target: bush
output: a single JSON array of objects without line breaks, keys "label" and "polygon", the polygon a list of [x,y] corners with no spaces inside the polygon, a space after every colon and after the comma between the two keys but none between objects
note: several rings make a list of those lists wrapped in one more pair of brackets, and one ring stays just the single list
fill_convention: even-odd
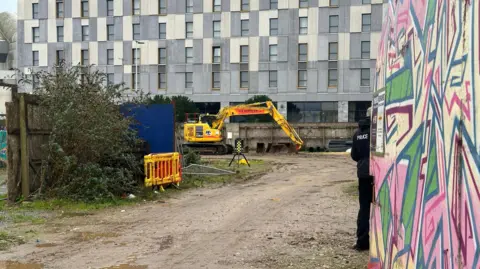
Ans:
[{"label": "bush", "polygon": [[140,161],[133,153],[138,142],[135,131],[131,129],[132,119],[123,116],[118,107],[125,102],[137,102],[143,100],[143,95],[133,92],[134,97],[129,100],[124,99],[128,90],[121,85],[106,84],[106,75],[99,71],[94,71],[90,68],[78,67],[68,67],[62,64],[55,68],[56,72],[40,72],[32,74],[38,82],[38,87],[33,92],[40,97],[40,108],[47,125],[51,127],[51,133],[48,143],[42,147],[46,153],[42,161],[41,184],[40,193],[56,197],[87,201],[107,199],[121,195],[126,192],[135,192],[137,185],[134,175],[139,173]]},{"label": "bush", "polygon": [[199,154],[193,150],[187,148],[184,150],[184,154],[183,158],[185,167],[189,166],[191,164],[199,164],[201,160],[201,158]]}]

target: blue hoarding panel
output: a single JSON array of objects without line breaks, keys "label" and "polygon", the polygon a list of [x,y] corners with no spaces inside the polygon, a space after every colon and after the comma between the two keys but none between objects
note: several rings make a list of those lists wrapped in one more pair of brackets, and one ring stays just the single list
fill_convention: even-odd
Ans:
[{"label": "blue hoarding panel", "polygon": [[121,109],[124,115],[133,117],[135,121],[135,125],[131,127],[136,129],[140,138],[148,143],[150,153],[165,153],[174,152],[174,108],[172,104],[155,104],[151,105],[124,105]]}]

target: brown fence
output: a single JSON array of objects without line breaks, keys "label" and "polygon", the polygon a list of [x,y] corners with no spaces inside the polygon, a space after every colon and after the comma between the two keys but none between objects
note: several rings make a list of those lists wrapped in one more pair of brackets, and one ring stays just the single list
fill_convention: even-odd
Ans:
[{"label": "brown fence", "polygon": [[6,103],[7,119],[7,166],[8,172],[7,189],[9,201],[14,201],[21,195],[28,197],[30,193],[38,189],[41,184],[41,161],[43,157],[42,145],[48,142],[50,131],[41,113],[38,103],[38,97],[28,94],[14,92],[12,94],[12,101]]}]

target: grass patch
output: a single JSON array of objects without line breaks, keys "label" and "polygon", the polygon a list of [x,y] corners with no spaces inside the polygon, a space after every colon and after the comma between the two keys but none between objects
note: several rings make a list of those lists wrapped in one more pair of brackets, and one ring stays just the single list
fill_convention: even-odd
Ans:
[{"label": "grass patch", "polygon": [[358,181],[356,181],[351,183],[343,185],[343,191],[351,197],[352,197],[358,198]]},{"label": "grass patch", "polygon": [[26,243],[25,242],[22,238],[8,234],[7,232],[0,232],[0,250],[3,251],[8,249],[13,246],[18,245]]},{"label": "grass patch", "polygon": [[251,166],[245,165],[237,165],[236,160],[229,167],[230,160],[205,159],[201,161],[201,165],[210,166],[220,169],[234,172],[233,174],[217,175],[183,175],[183,181],[180,185],[182,189],[188,188],[212,186],[213,185],[221,185],[231,183],[237,181],[243,181],[260,176],[271,168],[271,163],[260,160],[248,160]]}]

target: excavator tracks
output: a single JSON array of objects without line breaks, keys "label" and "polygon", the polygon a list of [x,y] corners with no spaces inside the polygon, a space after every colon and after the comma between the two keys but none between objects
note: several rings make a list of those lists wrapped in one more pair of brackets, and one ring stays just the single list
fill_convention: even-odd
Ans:
[{"label": "excavator tracks", "polygon": [[222,143],[185,143],[184,145],[183,143],[183,148],[187,148],[195,151],[201,155],[221,155],[232,154],[233,152],[233,146]]}]

